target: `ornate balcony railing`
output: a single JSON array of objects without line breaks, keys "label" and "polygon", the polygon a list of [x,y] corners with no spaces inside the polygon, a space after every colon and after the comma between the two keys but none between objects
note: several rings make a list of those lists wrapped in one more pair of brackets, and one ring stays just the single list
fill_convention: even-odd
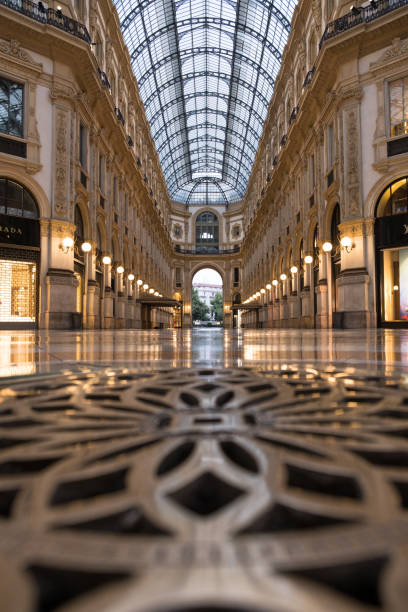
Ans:
[{"label": "ornate balcony railing", "polygon": [[115,114],[117,118],[122,124],[124,127],[125,123],[125,120],[122,113],[118,107],[115,107]]},{"label": "ornate balcony railing", "polygon": [[48,8],[41,2],[36,3],[29,0],[0,0],[0,5],[7,7],[33,19],[41,23],[51,25],[77,37],[91,44],[90,35],[85,25],[63,14],[61,10]]},{"label": "ornate balcony railing", "polygon": [[175,247],[175,252],[182,254],[193,255],[201,255],[205,254],[212,255],[225,255],[237,253],[240,251],[240,247],[238,245],[230,249],[219,249],[216,247],[198,247],[194,249],[189,249],[191,250],[181,248],[178,244]]},{"label": "ornate balcony railing", "polygon": [[98,73],[98,74],[102,83],[107,89],[111,89],[111,85],[107,77],[106,73],[101,70],[98,65],[97,69]]},{"label": "ornate balcony railing", "polygon": [[319,45],[320,49],[325,41],[338,35],[362,23],[368,23],[394,10],[407,5],[408,0],[371,0],[370,4],[365,7],[352,7],[352,10],[348,13],[332,22],[327,25]]},{"label": "ornate balcony railing", "polygon": [[303,84],[303,88],[304,88],[308,85],[309,85],[312,80],[314,74],[316,69],[314,65],[311,70],[307,73]]}]

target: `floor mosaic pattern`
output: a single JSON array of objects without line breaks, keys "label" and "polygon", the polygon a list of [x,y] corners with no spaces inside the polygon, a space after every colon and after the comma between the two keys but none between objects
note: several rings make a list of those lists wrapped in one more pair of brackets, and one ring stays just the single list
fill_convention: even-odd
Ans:
[{"label": "floor mosaic pattern", "polygon": [[125,368],[86,369],[65,376],[53,375],[3,383],[0,393],[0,598],[3,612],[267,612],[358,612],[378,610],[405,612],[408,593],[408,388],[404,375],[358,374],[332,366],[320,368],[292,364],[257,368],[218,368],[200,367],[144,371]]}]

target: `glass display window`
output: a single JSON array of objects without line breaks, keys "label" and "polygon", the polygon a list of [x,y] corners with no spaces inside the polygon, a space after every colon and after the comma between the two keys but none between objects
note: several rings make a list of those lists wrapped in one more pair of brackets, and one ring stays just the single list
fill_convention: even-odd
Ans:
[{"label": "glass display window", "polygon": [[408,246],[401,248],[396,248],[386,249],[382,251],[382,318],[383,322],[408,322]]},{"label": "glass display window", "polygon": [[0,259],[0,323],[35,322],[36,316],[36,282],[37,268],[36,263]]}]

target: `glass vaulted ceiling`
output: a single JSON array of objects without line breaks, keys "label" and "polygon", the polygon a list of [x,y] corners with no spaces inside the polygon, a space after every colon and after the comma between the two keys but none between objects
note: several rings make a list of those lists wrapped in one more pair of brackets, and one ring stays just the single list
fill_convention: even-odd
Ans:
[{"label": "glass vaulted ceiling", "polygon": [[122,32],[130,53],[133,67],[171,198],[176,201],[188,204],[226,204],[243,199],[264,121],[290,28],[290,22],[297,0],[114,0],[119,16]]}]

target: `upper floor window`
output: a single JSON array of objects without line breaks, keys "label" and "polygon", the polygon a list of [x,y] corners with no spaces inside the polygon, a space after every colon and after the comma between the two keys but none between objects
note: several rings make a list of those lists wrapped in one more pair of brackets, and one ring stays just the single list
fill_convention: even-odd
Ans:
[{"label": "upper floor window", "polygon": [[310,191],[313,191],[315,187],[315,160],[314,155],[310,155],[309,173]]},{"label": "upper floor window", "polygon": [[327,128],[327,144],[326,142],[327,150],[327,169],[330,170],[334,163],[334,132],[333,123],[331,123]]},{"label": "upper floor window", "polygon": [[80,164],[83,170],[87,170],[87,131],[86,127],[82,124],[80,124],[80,131],[79,154],[79,158]]},{"label": "upper floor window", "polygon": [[196,249],[205,252],[217,252],[219,244],[219,225],[217,216],[211,212],[204,212],[199,214],[196,220]]},{"label": "upper floor window", "polygon": [[390,119],[390,135],[393,136],[408,134],[408,76],[391,82],[389,85],[389,97]]},{"label": "upper floor window", "polygon": [[13,82],[0,76],[0,132],[23,138],[23,112],[24,86],[20,83]]},{"label": "upper floor window", "polygon": [[406,213],[408,212],[408,177],[404,177],[395,181],[384,190],[378,202],[377,206],[376,217]]},{"label": "upper floor window", "polygon": [[105,173],[105,160],[104,156],[101,154],[99,156],[99,188],[102,193],[104,193]]}]

